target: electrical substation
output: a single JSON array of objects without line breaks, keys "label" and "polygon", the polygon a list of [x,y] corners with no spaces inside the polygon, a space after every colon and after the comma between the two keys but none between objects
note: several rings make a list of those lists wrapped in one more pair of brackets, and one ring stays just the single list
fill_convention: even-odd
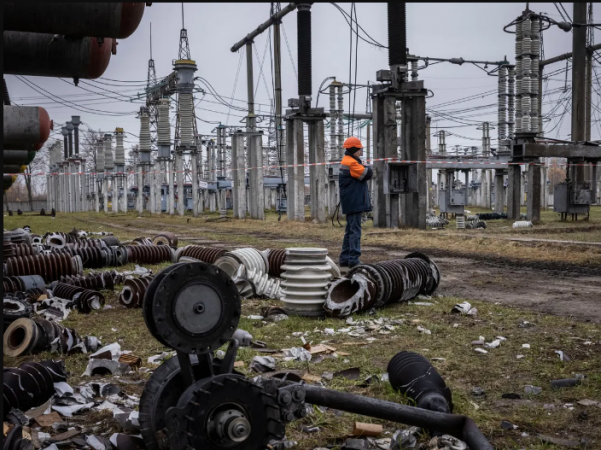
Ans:
[{"label": "electrical substation", "polygon": [[[189,450],[354,450],[540,448],[549,444],[573,448],[600,448],[599,377],[601,254],[601,140],[600,25],[594,18],[595,3],[507,4],[510,20],[486,17],[496,28],[483,40],[480,26],[448,26],[462,15],[472,21],[493,4],[455,4],[457,17],[444,17],[445,29],[429,24],[438,53],[423,55],[422,21],[411,23],[417,4],[385,2],[386,14],[377,13],[380,43],[361,26],[356,4],[319,3],[253,4],[243,29],[233,18],[239,12],[233,4],[203,4],[4,2],[3,178],[5,210],[3,265],[4,323],[4,449]],[[459,58],[454,34],[467,35],[491,57]],[[333,41],[323,42],[324,22],[332,32],[331,10],[346,23]],[[118,57],[135,46],[146,67]],[[348,179],[361,206],[348,210]],[[290,44],[284,23],[296,27],[296,48]],[[59,94],[53,81],[59,81],[77,94]],[[470,82],[478,77],[491,83],[485,92]],[[446,8],[430,3],[430,20]],[[214,32],[215,24],[227,31],[227,43]],[[365,59],[370,76],[356,75]],[[221,89],[235,77],[231,96]],[[376,50],[388,61],[373,65]],[[562,54],[551,43],[569,43]],[[198,18],[196,7],[214,12]],[[452,80],[440,89],[437,79]]]}]

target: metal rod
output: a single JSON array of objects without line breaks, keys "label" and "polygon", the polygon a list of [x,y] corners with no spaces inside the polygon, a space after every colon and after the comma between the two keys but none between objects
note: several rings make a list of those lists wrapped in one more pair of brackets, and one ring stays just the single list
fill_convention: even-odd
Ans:
[{"label": "metal rod", "polygon": [[[553,63],[563,61],[567,59],[572,58],[573,54],[572,52],[569,52],[546,60],[540,61],[539,65],[541,66],[545,66]],[[601,43],[587,47],[586,49],[587,51],[592,53],[593,52],[601,49]]]},{"label": "metal rod", "polygon": [[296,8],[295,3],[291,3],[279,12],[270,17],[267,21],[260,25],[257,29],[250,33],[244,38],[237,43],[231,48],[231,52],[237,52],[241,47],[249,42],[252,42],[254,38],[260,34],[277,21],[281,20],[285,16]]},{"label": "metal rod", "polygon": [[452,435],[466,442],[471,450],[493,450],[492,446],[470,418],[466,416],[436,412],[423,409],[338,391],[305,385],[306,395],[306,403],[333,408],[348,412],[420,427],[437,431]]},{"label": "metal rod", "polygon": [[[573,30],[573,49],[572,72],[572,113],[571,136],[572,141],[585,141],[585,93],[586,39],[586,27],[580,27]],[[573,14],[574,22],[579,23],[586,23],[587,19],[586,9],[587,11],[587,3],[574,3],[573,8]],[[576,185],[584,181],[584,166],[579,166],[575,168],[573,180]]]}]

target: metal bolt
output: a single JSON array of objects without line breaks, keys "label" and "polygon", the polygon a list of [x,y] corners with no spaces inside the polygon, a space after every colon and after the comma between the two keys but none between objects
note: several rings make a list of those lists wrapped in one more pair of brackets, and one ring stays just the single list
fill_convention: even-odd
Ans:
[{"label": "metal bolt", "polygon": [[295,420],[295,416],[293,412],[287,412],[289,413],[285,413],[285,421],[287,422],[291,422]]},{"label": "metal bolt", "polygon": [[198,314],[202,314],[204,312],[205,308],[203,303],[201,302],[196,304],[195,304],[193,308],[194,312]]},{"label": "metal bolt", "polygon": [[304,418],[307,414],[307,412],[305,407],[304,405],[300,407],[296,412],[297,417],[302,418]]},{"label": "metal bolt", "polygon": [[278,402],[281,404],[286,405],[290,404],[292,401],[292,396],[289,391],[280,391],[278,398]]},{"label": "metal bolt", "polygon": [[300,388],[295,388],[297,389],[294,389],[292,394],[295,402],[302,402],[305,398],[305,393],[304,389]]}]

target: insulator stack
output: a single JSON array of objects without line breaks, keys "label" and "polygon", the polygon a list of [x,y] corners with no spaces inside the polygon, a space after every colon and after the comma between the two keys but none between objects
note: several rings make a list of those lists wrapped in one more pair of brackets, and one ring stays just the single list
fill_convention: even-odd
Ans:
[{"label": "insulator stack", "polygon": [[114,270],[109,271],[98,273],[92,273],[85,276],[64,276],[59,279],[59,282],[94,290],[114,290],[115,285],[123,283],[124,276],[119,274]]},{"label": "insulator stack", "polygon": [[158,145],[170,145],[170,133],[171,129],[169,121],[169,98],[162,98],[159,102],[158,110],[159,114],[158,123]]},{"label": "insulator stack", "polygon": [[[33,256],[39,253],[38,247],[33,245],[25,244],[12,244],[12,252],[11,250],[12,255],[17,257],[26,256]],[[10,257],[11,255],[7,255],[5,254],[4,258]]]},{"label": "insulator stack", "polygon": [[128,261],[132,263],[143,264],[158,264],[164,262],[172,261],[173,251],[169,246],[139,245],[132,246],[126,246],[128,257]]},{"label": "insulator stack", "polygon": [[132,241],[132,245],[153,245],[152,241],[150,238],[144,237],[138,237],[140,238],[136,238]]},{"label": "insulator stack", "polygon": [[507,150],[507,97],[508,81],[507,83],[508,71],[507,66],[501,66],[499,70],[498,81],[498,145],[500,150]]},{"label": "insulator stack", "polygon": [[178,238],[174,233],[168,232],[162,232],[153,238],[152,243],[154,245],[167,245],[173,248],[177,248],[178,242]]},{"label": "insulator stack", "polygon": [[228,252],[215,261],[214,265],[221,269],[231,277],[235,276],[240,269],[240,266],[244,266],[245,271],[249,272],[265,274],[268,273],[268,262],[266,256],[259,251],[253,248],[243,248]]},{"label": "insulator stack", "polygon": [[311,316],[320,316],[324,314],[323,306],[326,300],[328,286],[332,277],[331,268],[327,261],[327,249],[319,248],[287,248],[286,253],[286,264],[280,268],[284,270],[282,274],[283,280],[281,284],[284,296],[282,300],[285,304],[284,310],[290,315]]},{"label": "insulator stack", "polygon": [[4,334],[3,341],[4,352],[5,356],[17,357],[22,355],[35,354],[45,351],[53,350],[51,344],[58,338],[56,351],[63,354],[70,354],[83,348],[84,342],[79,335],[74,329],[64,327],[54,322],[38,318],[32,319],[22,318],[13,322],[8,328]]},{"label": "insulator stack", "polygon": [[407,61],[407,55],[406,50],[407,46],[406,31],[406,4],[402,2],[387,2],[388,34],[388,52],[389,66],[406,65]]},{"label": "insulator stack", "polygon": [[282,267],[285,263],[286,257],[286,249],[273,249],[266,252],[268,260],[269,266],[269,270],[268,275],[274,277],[280,277],[283,272]]},{"label": "insulator stack", "polygon": [[329,87],[329,95],[330,117],[330,141],[329,145],[330,151],[330,160],[338,160],[337,141],[337,137],[336,128],[337,120],[336,97],[336,86],[333,82]]},{"label": "insulator stack", "polygon": [[179,248],[176,254],[176,259],[178,262],[180,257],[191,257],[203,262],[210,264],[214,264],[218,259],[227,253],[227,250],[223,248],[205,247],[197,246],[193,245],[189,245],[180,249]]},{"label": "insulator stack", "polygon": [[96,172],[101,174],[103,173],[105,169],[105,165],[104,146],[103,141],[99,139],[96,143]]},{"label": "insulator stack", "polygon": [[112,135],[107,133],[104,136],[105,163],[105,172],[112,172],[114,169],[114,163],[112,147]]},{"label": "insulator stack", "polygon": [[146,290],[150,283],[154,277],[150,276],[148,277],[134,278],[125,280],[123,289],[120,294],[119,301],[128,308],[133,308],[142,307]]},{"label": "insulator stack", "polygon": [[80,256],[70,256],[66,254],[49,254],[47,255],[41,255],[21,257],[8,258],[6,262],[7,272],[7,276],[39,275],[47,282],[58,280],[61,276],[68,275],[81,275],[83,272],[83,266]]},{"label": "insulator stack", "polygon": [[80,248],[64,247],[66,248],[54,250],[53,253],[66,254],[73,256],[79,255],[81,259],[84,268],[99,268],[108,266],[109,259],[106,254],[112,250],[104,248],[102,249],[94,247],[86,247]]},{"label": "insulator stack", "polygon": [[185,147],[194,146],[193,127],[193,120],[194,116],[193,103],[193,94],[186,92],[180,92],[178,96],[178,110],[180,118],[180,145]]},{"label": "insulator stack", "polygon": [[19,291],[26,291],[34,289],[38,289],[45,293],[46,293],[46,284],[44,280],[41,276],[35,275],[28,276],[7,276],[3,277],[3,285],[4,293],[13,293]]},{"label": "insulator stack", "polygon": [[125,163],[125,152],[123,142],[123,128],[116,128],[116,138],[115,161],[115,165],[119,166],[123,166]]},{"label": "insulator stack", "polygon": [[411,60],[411,80],[413,81],[417,81],[418,79],[418,62],[417,60],[413,60],[412,62]]},{"label": "insulator stack", "polygon": [[516,121],[515,132],[539,132],[539,113],[538,109],[539,85],[540,35],[540,18],[533,14],[528,13],[518,19],[516,27]]},{"label": "insulator stack", "polygon": [[139,141],[140,139],[139,149],[140,163],[150,163],[151,142],[150,127],[150,121],[147,108],[141,106],[140,113],[140,134]]},{"label": "insulator stack", "polygon": [[100,292],[64,283],[58,283],[53,290],[53,296],[64,299],[74,301],[75,309],[83,313],[89,313],[93,310],[101,309],[105,303],[105,298]]},{"label": "insulator stack", "polygon": [[19,228],[11,231],[3,231],[3,242],[9,242],[15,244],[31,244],[31,235],[22,229]]},{"label": "insulator stack", "polygon": [[311,96],[312,92],[312,66],[311,62],[312,56],[312,40],[311,17],[311,3],[297,3],[297,46],[298,68],[298,96]]},{"label": "insulator stack", "polygon": [[364,264],[356,266],[348,272],[348,276],[332,282],[327,293],[327,299],[324,308],[329,315],[339,317],[344,317],[356,312],[368,310],[373,307],[381,307],[388,304],[411,300],[419,295],[430,295],[437,289],[440,279],[440,273],[436,264],[423,254],[417,253],[412,253],[402,260],[395,260],[382,262],[375,264]]},{"label": "insulator stack", "polygon": [[4,410],[4,419],[11,409],[18,409],[24,411],[39,406],[52,397],[55,393],[54,383],[65,381],[67,377],[65,367],[63,361],[59,361],[45,360],[47,361],[33,362],[29,361],[22,364],[17,368],[11,367],[5,368],[3,376]]},{"label": "insulator stack", "polygon": [[515,95],[516,73],[515,66],[508,66],[508,85],[507,108],[507,135],[508,139],[513,139],[515,131]]}]

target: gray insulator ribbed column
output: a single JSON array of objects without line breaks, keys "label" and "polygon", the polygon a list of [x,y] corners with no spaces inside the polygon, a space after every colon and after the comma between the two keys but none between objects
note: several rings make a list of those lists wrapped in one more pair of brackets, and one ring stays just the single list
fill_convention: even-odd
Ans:
[{"label": "gray insulator ribbed column", "polygon": [[146,164],[150,163],[151,142],[150,129],[150,121],[147,108],[143,107],[140,110],[140,133],[139,144],[140,158],[139,163]]},{"label": "gray insulator ribbed column", "polygon": [[507,135],[508,139],[513,139],[515,132],[515,74],[515,66],[508,66],[508,85],[507,108]]},{"label": "gray insulator ribbed column", "polygon": [[532,17],[531,24],[531,36],[530,55],[531,59],[530,78],[531,83],[530,88],[531,106],[530,104],[531,126],[531,132],[539,132],[539,126],[538,96],[542,94],[538,92],[539,86],[538,75],[539,77],[540,45],[540,20],[536,17]]},{"label": "gray insulator ribbed column", "polygon": [[516,72],[515,85],[515,92],[516,96],[515,103],[515,132],[518,133],[523,131],[522,126],[522,105],[521,101],[522,97],[522,42],[523,38],[522,23],[522,19],[520,16],[516,25],[516,41],[515,46],[516,64],[515,68]]},{"label": "gray insulator ribbed column", "polygon": [[179,101],[178,108],[180,119],[180,144],[185,147],[194,145],[193,128],[193,98],[192,93],[180,93],[178,97]]},{"label": "gray insulator ribbed column", "polygon": [[96,144],[96,172],[100,174],[104,173],[105,167],[105,155],[104,148],[102,140],[98,140]]},{"label": "gray insulator ribbed column", "polygon": [[340,160],[343,157],[344,151],[343,152],[344,134],[344,126],[343,115],[344,111],[343,94],[343,86],[339,85],[337,88],[337,92],[338,112],[337,116],[338,122],[338,156]]},{"label": "gray insulator ribbed column", "polygon": [[125,164],[125,153],[123,143],[123,128],[116,128],[116,140],[115,159],[114,161],[116,166],[121,166]]},{"label": "gray insulator ribbed column", "polygon": [[105,134],[104,137],[105,164],[105,172],[112,173],[114,169],[114,163],[112,147],[112,134]]},{"label": "gray insulator ribbed column", "polygon": [[508,72],[506,66],[501,66],[499,70],[498,83],[498,146],[500,150],[506,150],[506,142],[507,136],[506,132],[507,112],[507,76]]},{"label": "gray insulator ribbed column", "polygon": [[[170,103],[169,98],[162,98],[159,102],[158,110],[159,114],[158,121],[158,142],[159,147],[166,146],[168,151],[168,149],[171,143],[170,138],[170,129],[171,131],[169,120],[169,105]],[[161,154],[161,150],[159,150],[159,157],[169,157],[169,154],[165,155]]]}]

